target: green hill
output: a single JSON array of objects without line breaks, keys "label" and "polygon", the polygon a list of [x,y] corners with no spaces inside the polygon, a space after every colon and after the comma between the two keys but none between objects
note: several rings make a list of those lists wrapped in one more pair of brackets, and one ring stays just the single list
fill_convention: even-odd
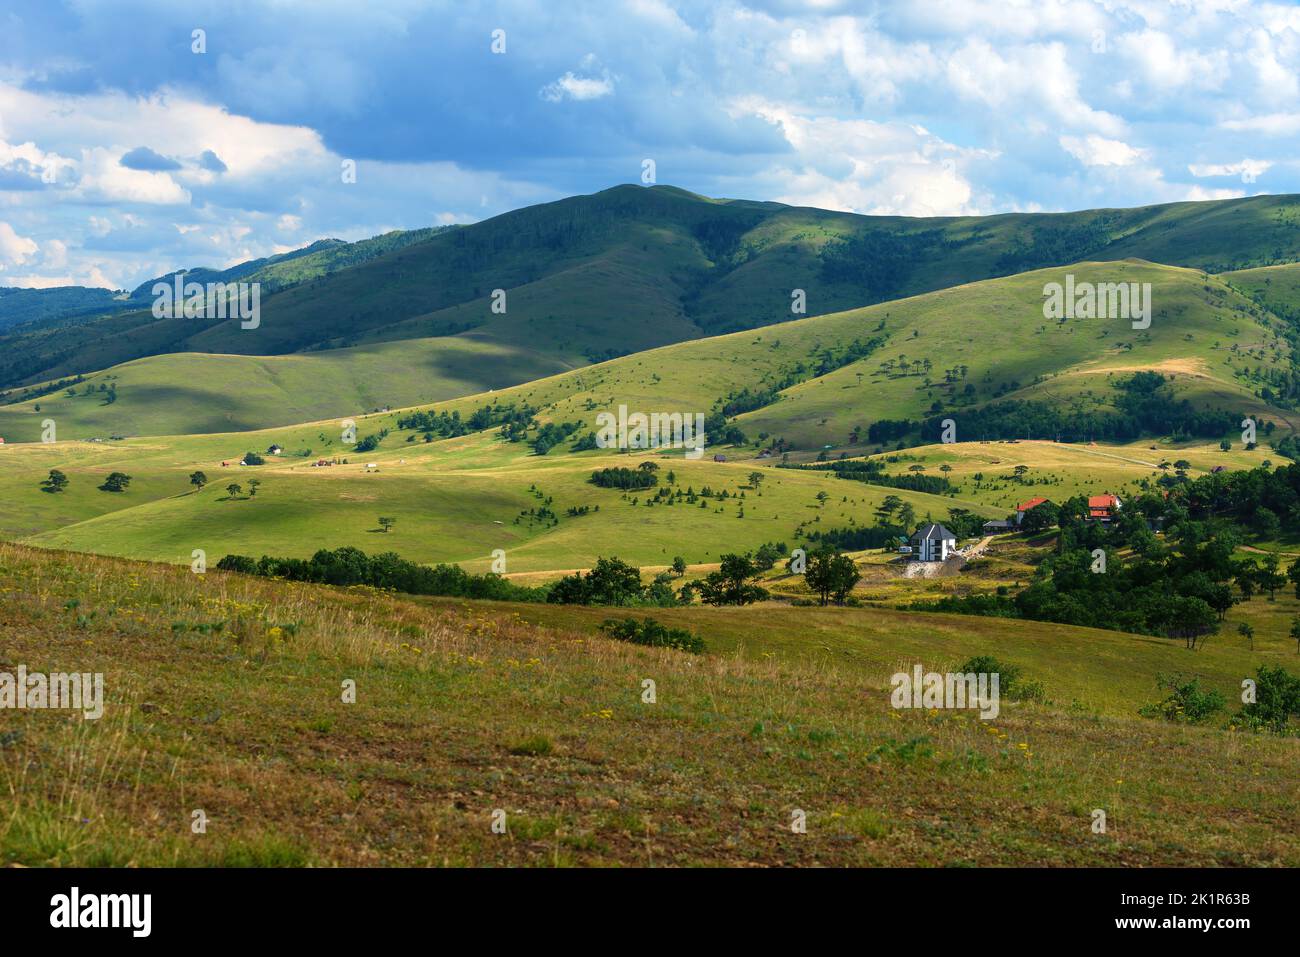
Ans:
[{"label": "green hill", "polygon": [[[151,355],[174,352],[275,355],[386,340],[460,335],[538,351],[564,364],[588,362],[682,340],[762,326],[790,319],[793,290],[805,291],[807,315],[825,314],[997,276],[1078,261],[1134,258],[1217,271],[1300,261],[1300,198],[1277,196],[1113,210],[927,219],[864,216],[750,201],[708,199],[671,187],[622,187],[519,210],[467,227],[375,238],[358,264],[357,243],[267,266],[247,277],[267,283],[261,327],[243,331],[235,321],[154,319],[147,311],[114,316],[68,329],[36,330],[1,338],[0,387],[56,379]],[[494,312],[492,294],[505,290],[506,312]]]}]

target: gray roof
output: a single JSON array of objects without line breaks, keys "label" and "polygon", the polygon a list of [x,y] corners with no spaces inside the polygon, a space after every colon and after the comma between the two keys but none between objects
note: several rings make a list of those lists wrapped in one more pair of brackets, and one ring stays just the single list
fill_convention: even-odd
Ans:
[{"label": "gray roof", "polygon": [[912,541],[956,539],[956,535],[942,525],[932,523],[920,529],[913,537]]}]

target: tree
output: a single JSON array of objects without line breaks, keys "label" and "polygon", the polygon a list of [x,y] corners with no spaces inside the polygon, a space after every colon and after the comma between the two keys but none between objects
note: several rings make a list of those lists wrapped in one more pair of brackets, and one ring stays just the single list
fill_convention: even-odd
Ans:
[{"label": "tree", "polygon": [[258,466],[263,465],[265,461],[262,456],[255,452],[250,451],[245,453],[242,459],[243,463],[247,466]]},{"label": "tree", "polygon": [[378,522],[384,533],[388,533],[395,523],[395,519],[382,516],[378,518]]},{"label": "tree", "polygon": [[878,525],[884,526],[890,524],[894,512],[903,507],[904,503],[902,499],[895,495],[891,494],[886,496],[878,507],[874,511]]},{"label": "tree", "polygon": [[194,471],[189,478],[190,483],[200,490],[208,482],[208,478],[204,472],[200,471]]},{"label": "tree", "polygon": [[824,508],[824,506],[829,497],[827,493],[823,490],[818,492],[816,496],[819,506]]},{"label": "tree", "polygon": [[1297,644],[1297,654],[1300,654],[1300,617],[1297,617],[1292,620],[1290,632],[1290,636],[1296,640]]},{"label": "tree", "polygon": [[120,492],[125,490],[129,484],[131,480],[130,476],[121,472],[113,471],[105,480],[103,484],[98,487],[102,490],[113,492]]},{"label": "tree", "polygon": [[1238,566],[1235,581],[1245,599],[1249,600],[1255,592],[1257,580],[1257,569],[1253,562],[1247,561]]},{"label": "tree", "polygon": [[1021,524],[1022,529],[1031,532],[1037,532],[1046,530],[1056,525],[1060,519],[1060,509],[1054,504],[1050,502],[1043,502],[1025,512]]},{"label": "tree", "polygon": [[749,485],[756,490],[760,489],[761,484],[765,477],[763,473],[757,470],[749,473],[748,478]]},{"label": "tree", "polygon": [[1289,566],[1288,573],[1288,577],[1295,585],[1296,593],[1296,597],[1300,599],[1300,558],[1299,558]]},{"label": "tree", "polygon": [[827,548],[820,549],[808,556],[805,578],[810,589],[819,595],[821,605],[826,605],[829,599],[833,599],[836,604],[842,604],[860,579],[861,575],[852,559],[848,556]]},{"label": "tree", "polygon": [[255,497],[257,490],[261,483],[261,480],[255,479],[249,479],[248,483],[250,498]]},{"label": "tree", "polygon": [[749,584],[748,580],[756,576],[758,571],[750,557],[734,554],[722,555],[719,570],[709,574],[698,586],[704,603],[714,605],[744,605],[766,598],[768,592],[757,586]]},{"label": "tree", "polygon": [[1247,639],[1250,649],[1253,650],[1253,645],[1254,629],[1249,623],[1243,622],[1238,625],[1238,633]]},{"label": "tree", "polygon": [[678,556],[673,559],[671,567],[673,572],[679,577],[684,576],[687,569],[687,564],[684,558],[680,556]]},{"label": "tree", "polygon": [[237,483],[230,483],[226,488],[229,498],[234,498],[240,495],[242,491],[242,487]]},{"label": "tree", "polygon": [[546,599],[549,603],[601,605],[626,605],[636,603],[642,596],[642,587],[639,569],[616,558],[602,558],[598,559],[595,567],[585,576],[580,572],[561,578],[549,591]]},{"label": "tree", "polygon": [[42,484],[45,490],[52,493],[61,492],[67,487],[69,481],[65,473],[57,469],[51,469],[47,478]]},{"label": "tree", "polygon": [[1279,558],[1275,555],[1269,555],[1264,558],[1256,574],[1256,581],[1261,590],[1269,592],[1269,601],[1273,601],[1276,590],[1285,586],[1287,578],[1279,572]]},{"label": "tree", "polygon": [[916,521],[916,516],[914,506],[910,503],[904,503],[898,512],[898,520],[900,525],[906,529],[912,528]]}]

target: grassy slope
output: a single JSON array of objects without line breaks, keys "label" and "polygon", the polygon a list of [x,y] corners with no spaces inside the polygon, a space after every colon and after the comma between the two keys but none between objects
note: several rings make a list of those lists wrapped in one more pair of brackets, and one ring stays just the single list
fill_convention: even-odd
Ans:
[{"label": "grassy slope", "polygon": [[[757,608],[682,617],[719,650],[702,658],[617,644],[591,636],[589,613],[537,627],[519,619],[557,610],[443,604],[52,553],[0,545],[0,589],[10,610],[0,621],[0,659],[36,670],[103,671],[108,709],[98,723],[56,712],[0,711],[0,783],[9,805],[0,825],[0,862],[25,864],[450,865],[1294,865],[1299,861],[1292,742],[1136,719],[1132,708],[1154,698],[1157,671],[1189,666],[1225,688],[1278,650],[1184,652],[1167,642],[1067,628],[1009,629],[1002,622],[882,612],[800,614]],[[947,667],[973,650],[992,652],[1044,679],[1052,705],[1005,705],[999,719],[979,722],[971,713],[895,711],[888,706],[887,674],[899,666]],[[788,825],[796,807],[808,814],[807,834],[794,835]],[[1107,811],[1107,834],[1091,833],[1092,809]],[[491,833],[491,813],[506,810],[508,834]],[[339,701],[344,679],[357,682],[357,704]],[[657,704],[641,704],[641,682],[655,680]],[[190,832],[194,808],[209,816],[205,835]],[[293,622],[296,634],[270,631]]]},{"label": "grassy slope", "polygon": [[[213,561],[230,552],[310,556],[316,549],[350,543],[370,551],[390,549],[419,562],[452,561],[486,572],[493,549],[505,548],[510,572],[587,567],[598,554],[612,554],[645,566],[668,565],[679,554],[692,563],[715,562],[724,551],[752,549],[769,540],[795,545],[797,529],[865,523],[889,489],[839,482],[822,474],[771,471],[759,494],[744,487],[753,463],[688,462],[677,456],[660,459],[662,474],[674,470],[678,486],[744,492],[744,518],[738,517],[741,499],[711,500],[708,506],[645,506],[645,494],[598,488],[585,481],[593,469],[610,465],[633,465],[645,458],[595,453],[537,458],[521,445],[504,445],[486,434],[427,445],[390,442],[391,450],[350,458],[351,464],[317,469],[291,457],[257,469],[221,468],[219,460],[188,461],[182,448],[68,446],[60,451],[37,445],[7,450],[0,486],[14,504],[3,531],[47,546],[188,563],[193,548],[205,549]],[[955,500],[921,493],[900,493],[922,515],[943,516]],[[72,481],[67,491],[54,495],[41,491],[34,481],[57,461]],[[113,467],[125,470],[142,481],[117,495],[95,488]],[[544,504],[529,491],[532,485],[551,498],[558,525],[515,518]],[[255,498],[230,499],[224,486],[256,477],[263,482]],[[207,472],[212,484],[200,493],[189,492],[187,476],[196,464]],[[380,514],[398,521],[391,534],[378,530]],[[574,517],[568,507],[598,505],[601,511]],[[822,508],[814,496],[824,488],[833,496]],[[378,474],[364,474],[366,461],[380,465]],[[52,513],[50,500],[57,499],[64,514]],[[979,502],[960,502],[979,511]]]},{"label": "grassy slope", "polygon": [[[68,330],[50,330],[4,341],[5,352],[22,366],[0,363],[5,381],[34,381],[98,369],[158,352],[279,354],[327,345],[455,332],[470,322],[512,345],[547,350],[561,360],[765,325],[788,318],[792,288],[806,290],[811,314],[826,313],[1043,266],[1089,258],[1113,260],[1129,257],[1218,270],[1300,260],[1295,197],[1272,197],[1071,213],[928,219],[868,217],[767,203],[711,200],[668,187],[622,187],[520,210],[468,227],[428,235],[354,266],[324,273],[318,259],[351,255],[351,246],[293,260],[264,277],[271,287],[286,279],[298,283],[264,301],[262,329],[243,332],[232,322],[175,323],[135,312]],[[868,272],[825,270],[827,244],[852,235],[872,240],[858,255]],[[495,287],[522,292],[507,323],[487,312],[488,297]],[[376,237],[373,252],[396,246],[401,238]]]},{"label": "grassy slope", "polygon": [[[555,373],[566,367],[556,360],[521,348],[463,338],[414,340],[287,356],[206,355],[179,353],[136,360],[90,376],[75,388],[79,394],[69,399],[64,391],[0,408],[0,434],[8,442],[39,441],[43,419],[53,418],[61,437],[83,439],[121,435],[155,435],[181,431],[197,433],[235,432],[314,420],[330,414],[428,403]],[[85,388],[114,383],[119,399],[106,406],[101,393],[84,395]]]}]

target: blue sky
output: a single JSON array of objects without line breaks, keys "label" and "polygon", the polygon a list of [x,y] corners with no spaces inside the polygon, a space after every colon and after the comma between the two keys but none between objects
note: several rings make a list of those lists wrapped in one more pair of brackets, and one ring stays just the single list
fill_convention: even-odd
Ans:
[{"label": "blue sky", "polygon": [[[389,229],[470,222],[521,206],[640,180],[643,159],[654,159],[658,181],[710,195],[763,199],[880,214],[949,215],[1116,206],[1300,191],[1300,7],[1288,3],[906,0],[902,2],[625,0],[453,3],[424,0],[189,2],[174,0],[7,0],[0,9],[0,286],[80,284],[127,288],[177,266],[225,265],[298,247],[325,236],[360,239]],[[346,160],[356,162],[356,182],[343,182]],[[494,31],[504,31],[504,52],[493,52]]]}]

